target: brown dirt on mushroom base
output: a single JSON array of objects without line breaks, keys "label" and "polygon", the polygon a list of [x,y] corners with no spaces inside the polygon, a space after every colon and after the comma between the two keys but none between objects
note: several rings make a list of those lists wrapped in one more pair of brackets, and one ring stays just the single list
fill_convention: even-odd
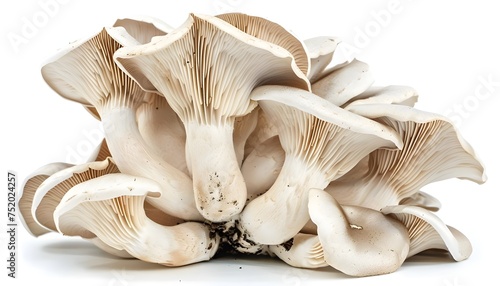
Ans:
[{"label": "brown dirt on mushroom base", "polygon": [[291,239],[281,244],[281,246],[286,250],[284,251],[289,251],[292,247],[294,242],[294,238],[292,237]]},{"label": "brown dirt on mushroom base", "polygon": [[217,254],[243,254],[266,255],[271,255],[268,251],[267,246],[256,243],[250,239],[246,233],[242,232],[238,226],[239,222],[238,220],[231,220],[233,221],[218,223],[210,223],[211,231],[219,235],[221,240]]}]

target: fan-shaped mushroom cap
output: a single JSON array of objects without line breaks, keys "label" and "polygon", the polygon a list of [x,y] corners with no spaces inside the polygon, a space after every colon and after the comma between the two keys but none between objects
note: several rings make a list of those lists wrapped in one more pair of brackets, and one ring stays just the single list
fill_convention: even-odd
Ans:
[{"label": "fan-shaped mushroom cap", "polygon": [[120,172],[111,158],[108,158],[103,161],[91,162],[62,169],[60,171],[56,172],[43,181],[38,188],[34,196],[31,211],[33,217],[39,224],[52,231],[56,231],[56,229],[53,218],[53,214],[55,209],[60,202],[62,197],[66,194],[69,189],[78,184],[86,181],[106,174]]},{"label": "fan-shaped mushroom cap", "polygon": [[445,224],[437,215],[430,211],[417,206],[399,205],[397,206],[387,206],[382,209],[382,213],[393,216],[403,223],[407,227],[410,240],[410,247],[408,257],[415,255],[423,251],[431,249],[439,249],[448,251],[455,261],[461,261],[466,259],[472,254],[472,247],[470,242],[464,234],[452,227]]},{"label": "fan-shaped mushroom cap", "polygon": [[415,194],[400,201],[400,205],[404,205],[415,206],[421,207],[430,211],[437,212],[441,207],[441,203],[438,199],[431,195],[427,193],[422,191],[419,191],[415,193]]},{"label": "fan-shaped mushroom cap", "polygon": [[246,189],[234,150],[233,137],[234,117],[246,115],[256,107],[256,103],[250,100],[250,92],[255,86],[268,83],[283,84],[309,89],[309,83],[306,77],[298,68],[292,55],[285,49],[269,42],[261,40],[242,31],[221,19],[207,16],[191,14],[183,25],[165,36],[154,38],[150,43],[135,47],[124,47],[115,53],[115,58],[119,65],[133,77],[145,90],[160,92],[167,100],[169,104],[182,120],[186,129],[186,157],[192,174],[197,208],[204,217],[212,221],[225,221],[240,213],[246,201]]},{"label": "fan-shaped mushroom cap", "polygon": [[358,95],[350,100],[344,104],[343,108],[349,111],[351,107],[362,104],[397,104],[409,106],[413,107],[418,99],[418,93],[413,87],[394,85],[382,87],[378,86],[373,86],[369,87],[366,91]]},{"label": "fan-shaped mushroom cap", "polygon": [[323,250],[326,262],[336,269],[346,274],[354,276],[366,276],[390,273],[396,271],[406,259],[409,249],[410,242],[407,230],[403,224],[396,220],[379,212],[366,208],[354,206],[341,206],[327,193],[322,190],[312,189],[309,193],[309,212],[313,221],[318,227],[318,234]]},{"label": "fan-shaped mushroom cap", "polygon": [[430,183],[451,178],[457,178],[466,179],[478,183],[483,183],[486,179],[483,166],[471,147],[461,136],[451,122],[445,117],[406,106],[389,104],[364,104],[350,107],[351,111],[361,115],[378,121],[396,130],[404,141],[403,149],[397,150],[379,149],[370,154],[369,171],[363,178],[351,182],[331,183],[327,190],[342,204],[351,204],[363,206],[378,210],[386,206],[399,204],[401,200],[412,196],[424,186]]},{"label": "fan-shaped mushroom cap", "polygon": [[169,32],[173,30],[173,28],[164,22],[159,19],[153,17],[145,16],[129,17],[125,18],[117,19],[113,25],[113,27],[124,27],[127,32],[140,43],[143,44],[150,42],[153,37],[165,35]]},{"label": "fan-shaped mushroom cap", "polygon": [[142,100],[144,92],[133,80],[122,72],[113,61],[113,55],[116,50],[123,46],[140,44],[129,35],[123,27],[113,27],[105,28],[95,35],[72,43],[49,60],[42,68],[42,76],[48,85],[62,97],[85,105],[95,107],[102,118],[102,108],[108,104],[113,105],[117,104],[121,105],[134,104],[138,105]]},{"label": "fan-shaped mushroom cap", "polygon": [[322,97],[338,106],[341,106],[352,98],[362,93],[371,86],[374,80],[369,70],[369,66],[365,63],[355,59],[352,62],[333,71],[329,74],[324,76],[312,84],[312,92]]},{"label": "fan-shaped mushroom cap", "polygon": [[291,239],[291,240],[279,245],[273,245],[269,246],[269,251],[291,266],[303,268],[319,268],[328,266],[323,255],[323,250],[318,236],[309,234],[299,233]]},{"label": "fan-shaped mushroom cap", "polygon": [[[29,233],[36,237],[57,230],[54,228],[48,228],[35,220],[32,214],[33,201],[36,192],[44,192],[44,187],[40,188],[44,181],[51,180],[50,177],[55,174],[71,168],[75,169],[74,165],[63,163],[51,163],[40,168],[28,176],[23,185],[21,197],[19,201],[20,219],[23,224]],[[104,251],[113,255],[126,258],[131,257],[128,253],[114,249],[106,245],[96,237],[89,239],[93,244]],[[89,160],[99,159],[106,151],[105,141],[103,140]],[[52,225],[52,218],[53,210],[58,202],[58,198],[54,196],[53,209],[46,211],[46,216],[49,222],[50,221],[49,225]],[[57,194],[61,196],[65,193],[64,192]],[[95,163],[90,164],[95,165]]]},{"label": "fan-shaped mushroom cap", "polygon": [[324,189],[329,182],[341,176],[355,166],[357,162],[374,150],[381,147],[392,148],[400,145],[400,139],[394,131],[376,122],[349,112],[311,93],[299,89],[280,86],[264,86],[255,89],[252,93],[252,99],[257,100],[270,119],[278,128],[280,142],[286,154],[284,164],[276,181],[268,191],[250,202],[241,214],[240,225],[243,233],[247,233],[249,239],[261,244],[271,245],[283,243],[298,233],[308,220],[307,208],[308,192],[310,188]]},{"label": "fan-shaped mushroom cap", "polygon": [[56,163],[51,163],[43,166],[33,172],[27,176],[21,188],[20,198],[18,202],[19,208],[19,217],[26,230],[32,235],[36,237],[51,231],[41,225],[33,218],[31,211],[35,193],[39,187],[45,180],[58,171],[71,167],[73,165],[66,163],[58,162]]},{"label": "fan-shaped mushroom cap", "polygon": [[306,75],[309,73],[310,62],[304,45],[301,41],[280,25],[276,23],[263,18],[240,13],[228,13],[222,14],[216,16],[244,32],[257,38],[277,45],[289,51],[292,55],[298,68]]},{"label": "fan-shaped mushroom cap", "polygon": [[218,238],[213,236],[205,224],[193,222],[188,222],[173,226],[165,226],[155,223],[146,216],[144,209],[144,203],[146,196],[161,196],[161,186],[156,182],[149,179],[119,173],[105,175],[77,185],[69,190],[58,205],[54,213],[54,218],[58,231],[66,235],[76,235],[86,238],[97,236],[106,244],[118,250],[125,250],[133,256],[145,261],[170,266],[180,266],[210,259],[218,247]]},{"label": "fan-shaped mushroom cap", "polygon": [[338,38],[325,36],[313,37],[315,38],[306,39],[304,42],[308,56],[310,60],[310,68],[308,76],[309,80],[313,83],[315,82],[323,76],[324,76],[325,68],[331,63],[333,56],[335,50],[340,41]]}]

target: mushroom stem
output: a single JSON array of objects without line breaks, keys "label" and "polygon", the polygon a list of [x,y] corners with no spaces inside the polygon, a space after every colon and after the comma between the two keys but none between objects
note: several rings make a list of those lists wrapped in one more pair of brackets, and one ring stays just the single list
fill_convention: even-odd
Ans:
[{"label": "mushroom stem", "polygon": [[[213,235],[205,224],[197,222],[187,222],[174,226],[163,226],[148,218],[144,209],[145,198],[151,196],[157,196],[161,194],[161,187],[154,180],[123,174],[108,174],[79,184],[70,189],[62,199],[54,212],[54,218],[58,231],[66,235],[71,235],[78,233],[85,238],[89,235],[95,235],[104,243],[118,250],[124,250],[133,256],[144,261],[170,266],[180,266],[208,260],[215,254],[219,242],[218,237]],[[83,230],[87,230],[87,235]]]},{"label": "mushroom stem", "polygon": [[214,255],[217,248],[207,227],[200,223],[196,222],[187,222],[179,225],[167,227],[156,223],[145,216],[142,227],[137,234],[136,240],[130,243],[122,245],[125,250],[133,256],[141,260],[154,263],[158,263],[167,266],[180,266],[208,260]]},{"label": "mushroom stem", "polygon": [[194,122],[190,122],[186,124],[186,152],[189,163],[188,164],[193,175],[193,184],[196,201],[196,205],[199,211],[205,218],[215,222],[222,222],[240,213],[244,206],[246,201],[246,186],[238,164],[234,150],[233,141],[233,120],[228,120],[225,124],[217,125],[207,125]]},{"label": "mushroom stem", "polygon": [[309,213],[312,220],[318,227],[318,236],[324,251],[324,256],[327,263],[341,272],[354,276],[366,276],[390,273],[398,269],[407,257],[410,243],[407,230],[400,222],[371,209],[354,206],[342,206],[331,196],[322,190],[311,189],[309,193]]},{"label": "mushroom stem", "polygon": [[[267,192],[250,202],[245,211],[241,215],[239,227],[243,229],[242,233],[247,233],[249,239],[261,244],[272,245],[280,244],[290,239],[298,233],[309,220],[308,209],[308,197],[310,188],[324,189],[328,184],[328,180],[320,170],[313,170],[305,163],[301,159],[294,156],[286,156],[283,167],[274,184]],[[279,202],[280,208],[275,202]]]},{"label": "mushroom stem", "polygon": [[102,122],[106,136],[107,143],[114,160],[122,173],[154,179],[162,186],[162,196],[158,198],[148,197],[148,202],[152,205],[168,214],[187,220],[204,220],[195,207],[192,184],[190,179],[186,174],[163,161],[159,155],[151,151],[149,147],[141,136],[137,126],[135,108],[122,107],[103,110],[100,112]]},{"label": "mushroom stem", "polygon": [[137,111],[137,119],[139,131],[147,144],[153,149],[159,153],[164,161],[187,174],[188,172],[185,155],[185,132],[184,127],[178,117],[168,104],[163,96],[152,94],[147,94],[150,98],[139,107]]},{"label": "mushroom stem", "polygon": [[241,169],[247,188],[247,203],[266,192],[272,186],[279,174],[285,160],[285,152],[280,143],[278,136],[273,136],[255,147],[248,155],[242,165]]}]

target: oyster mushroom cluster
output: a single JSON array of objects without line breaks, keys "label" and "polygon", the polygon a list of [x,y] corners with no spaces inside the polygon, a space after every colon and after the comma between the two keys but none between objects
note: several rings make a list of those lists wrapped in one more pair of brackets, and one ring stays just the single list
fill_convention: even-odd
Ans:
[{"label": "oyster mushroom cluster", "polygon": [[473,249],[464,234],[443,222],[436,214],[440,207],[440,200],[420,190],[427,184],[450,178],[466,179],[481,184],[486,180],[483,165],[447,117],[414,108],[418,94],[413,88],[405,86],[373,86],[374,80],[367,64],[356,59],[335,64],[333,60],[339,40],[335,37],[321,36],[304,40],[298,39],[280,25],[262,18],[239,13],[213,16],[191,14],[179,28],[173,28],[157,19],[120,19],[85,39],[72,43],[42,66],[42,78],[59,95],[83,106],[102,123],[105,136],[93,155],[81,164],[51,163],[38,169],[26,178],[19,203],[22,220],[27,230],[35,236],[56,232],[89,240],[102,250],[117,256],[170,266],[179,266],[210,260],[219,252],[257,254],[277,257],[291,266],[306,268],[332,267],[348,275],[365,276],[389,273],[397,270],[407,258],[429,249],[442,249],[457,261],[467,259]]}]

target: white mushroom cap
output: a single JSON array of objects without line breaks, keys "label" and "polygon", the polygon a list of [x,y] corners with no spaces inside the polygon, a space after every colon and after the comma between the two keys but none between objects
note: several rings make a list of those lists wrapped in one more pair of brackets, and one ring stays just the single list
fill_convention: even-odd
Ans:
[{"label": "white mushroom cap", "polygon": [[280,25],[276,23],[263,18],[240,13],[227,13],[215,16],[234,26],[244,32],[257,38],[277,45],[287,50],[292,54],[297,66],[305,75],[309,75],[310,61],[303,42],[301,41],[290,32]]},{"label": "white mushroom cap", "polygon": [[318,226],[318,234],[323,250],[325,260],[329,265],[346,274],[354,276],[366,276],[384,274],[394,272],[402,265],[408,254],[410,242],[407,230],[403,224],[396,220],[379,212],[366,208],[354,206],[340,206],[334,198],[322,190],[312,189],[309,193],[309,211],[312,221]]},{"label": "white mushroom cap", "polygon": [[328,266],[323,255],[323,249],[318,236],[309,234],[299,233],[289,241],[279,245],[273,245],[269,246],[269,251],[281,259],[281,260],[294,267],[305,268],[319,268]]},{"label": "white mushroom cap", "polygon": [[[300,88],[309,89],[309,83],[303,72],[297,67],[294,57],[289,51],[277,45],[260,39],[244,32],[223,20],[216,17],[197,14],[191,14],[184,24],[165,36],[155,37],[150,43],[135,47],[131,46],[120,49],[114,56],[119,66],[138,82],[145,91],[158,92],[165,96],[172,107],[182,118],[190,116],[201,117],[199,120],[208,120],[211,114],[200,113],[204,110],[192,110],[193,114],[188,114],[190,97],[182,99],[181,94],[195,95],[194,99],[198,103],[212,106],[223,113],[212,115],[239,116],[246,114],[255,107],[255,103],[249,101],[248,94],[255,85],[271,83],[291,85]],[[236,91],[233,105],[224,101],[222,97]],[[159,58],[165,65],[161,67],[154,64]],[[218,74],[205,74],[211,70],[218,71]],[[232,66],[230,74],[223,73]],[[168,74],[169,81],[162,80]],[[211,41],[202,41],[209,37]],[[198,73],[190,73],[191,69]],[[207,78],[201,75],[212,76]]]},{"label": "white mushroom cap", "polygon": [[[19,202],[20,218],[21,222],[30,234],[36,237],[56,230],[55,228],[51,229],[39,224],[32,216],[32,205],[35,194],[41,184],[55,173],[75,166],[67,163],[51,163],[40,168],[28,176],[23,185],[21,195]],[[119,251],[105,244],[99,239],[99,238],[96,237],[89,239],[92,243],[102,250],[112,255],[124,258],[130,258],[131,256],[125,251]],[[99,159],[103,153],[105,142],[104,140],[96,150],[101,151],[96,153],[89,159]],[[54,212],[52,211],[47,211],[47,216]],[[54,202],[55,205],[58,202]]]},{"label": "white mushroom cap", "polygon": [[123,27],[113,27],[105,28],[98,33],[89,38],[85,38],[75,42],[59,52],[42,67],[42,75],[47,84],[62,97],[95,108],[102,117],[102,109],[107,104],[112,106],[133,104],[138,105],[142,100],[144,92],[134,81],[123,73],[116,65],[113,60],[113,53],[122,46],[140,44],[129,35]]},{"label": "white mushroom cap", "polygon": [[165,35],[169,32],[173,30],[173,28],[164,22],[159,19],[153,17],[147,16],[137,16],[135,17],[129,17],[125,18],[117,19],[113,25],[113,27],[124,27],[131,36],[135,38],[138,42],[142,44],[150,42],[153,37]]},{"label": "white mushroom cap", "polygon": [[351,204],[364,206],[378,210],[386,206],[399,204],[402,199],[412,196],[424,186],[430,183],[452,178],[466,179],[480,184],[486,180],[483,166],[471,147],[461,136],[458,131],[448,119],[440,115],[423,111],[407,106],[388,104],[364,104],[352,106],[350,110],[356,113],[378,121],[394,129],[400,134],[404,144],[402,150],[395,150],[379,149],[370,154],[369,172],[362,178],[351,182],[331,183],[328,190],[341,204]]},{"label": "white mushroom cap", "polygon": [[422,191],[419,191],[415,193],[415,194],[400,201],[400,205],[404,205],[415,206],[421,207],[430,211],[437,212],[441,207],[441,203],[438,199],[431,195],[427,193]]},{"label": "white mushroom cap", "polygon": [[309,81],[296,65],[293,56],[285,49],[269,42],[261,40],[242,31],[221,19],[207,16],[191,14],[183,25],[165,36],[154,38],[151,43],[135,47],[125,47],[115,53],[115,59],[145,90],[160,92],[167,100],[169,104],[182,120],[186,129],[186,155],[192,176],[197,209],[207,219],[218,222],[227,220],[241,212],[246,200],[246,189],[234,149],[233,136],[234,118],[248,114],[257,104],[249,99],[251,91],[255,86],[268,83],[285,84],[309,89]]},{"label": "white mushroom cap", "polygon": [[341,106],[352,98],[364,92],[373,84],[374,80],[369,70],[369,66],[365,63],[356,59],[353,60],[353,61],[341,67],[334,70],[329,74],[324,76],[312,84],[312,92],[322,97],[338,106]]},{"label": "white mushroom cap", "polygon": [[85,238],[96,236],[109,246],[119,250],[125,250],[133,256],[144,261],[162,264],[168,266],[180,266],[210,259],[218,247],[218,238],[212,235],[205,224],[193,222],[188,222],[173,226],[165,226],[157,224],[148,218],[144,211],[144,201],[147,196],[158,196],[162,194],[160,185],[153,180],[119,173],[102,176],[77,185],[64,196],[54,212],[54,218],[58,231],[66,235],[77,235]]},{"label": "white mushroom cap", "polygon": [[349,111],[351,107],[361,104],[397,104],[409,106],[413,107],[418,100],[418,93],[414,88],[406,86],[394,85],[382,87],[378,86],[373,86],[369,87],[366,91],[358,95],[350,100],[344,104],[343,108]]},{"label": "white mushroom cap", "polygon": [[410,249],[408,255],[410,257],[426,250],[435,249],[439,249],[448,251],[455,261],[461,261],[466,259],[472,254],[472,247],[470,242],[466,236],[455,228],[446,225],[435,213],[417,206],[397,205],[399,206],[388,206],[383,208],[382,211],[385,214],[391,215],[403,223],[408,229],[410,240]]},{"label": "white mushroom cap", "polygon": [[18,202],[19,210],[19,217],[21,222],[27,231],[32,235],[36,237],[51,231],[44,227],[37,222],[32,215],[31,210],[35,193],[39,187],[45,180],[58,171],[71,167],[73,165],[66,163],[58,162],[56,163],[50,163],[39,168],[27,176],[20,189],[21,191],[19,195],[20,197]]},{"label": "white mushroom cap", "polygon": [[52,231],[56,231],[53,216],[54,210],[60,202],[61,198],[66,194],[69,189],[78,184],[86,181],[106,174],[120,172],[111,158],[107,158],[106,160],[102,161],[86,163],[65,168],[52,174],[41,183],[34,195],[31,210],[32,215],[35,221],[47,229]]},{"label": "white mushroom cap", "polygon": [[340,41],[338,38],[325,36],[321,36],[317,37],[311,38],[305,40],[304,42],[308,56],[310,60],[310,68],[308,76],[309,80],[313,83],[315,82],[323,76],[326,68],[331,62],[335,51]]},{"label": "white mushroom cap", "polygon": [[356,163],[377,148],[394,148],[401,144],[399,136],[391,129],[376,122],[346,111],[322,98],[301,89],[279,86],[262,86],[252,91],[252,99],[256,100],[279,130],[279,138],[286,155],[283,167],[273,186],[265,193],[250,202],[241,214],[240,225],[242,232],[247,233],[249,238],[255,242],[269,245],[280,244],[297,234],[309,219],[307,212],[308,192],[310,188],[324,189],[330,181],[340,177],[354,167]]},{"label": "white mushroom cap", "polygon": [[[66,213],[81,205],[86,202],[96,202],[103,201],[109,204],[100,211],[98,204],[93,211],[92,207],[86,208],[88,220],[93,219],[103,222],[107,219],[114,219],[114,216],[118,215],[118,220],[132,228],[136,220],[142,221],[146,216],[135,216],[133,210],[144,209],[144,200],[146,196],[160,197],[161,193],[157,183],[148,179],[120,173],[116,173],[93,178],[72,186],[64,195],[54,211],[54,217],[56,228],[60,233],[69,236],[80,236],[84,238],[92,238],[97,235],[84,226],[88,223],[84,217],[72,216],[61,217]],[[116,236],[117,239],[126,234],[120,227],[116,228],[111,227],[107,228],[101,225],[102,231],[108,232],[112,236]],[[114,202],[107,202],[115,198],[118,199]],[[134,196],[140,198],[140,200],[134,200]],[[118,249],[114,245],[106,243]],[[107,213],[108,210],[113,212]]]}]

